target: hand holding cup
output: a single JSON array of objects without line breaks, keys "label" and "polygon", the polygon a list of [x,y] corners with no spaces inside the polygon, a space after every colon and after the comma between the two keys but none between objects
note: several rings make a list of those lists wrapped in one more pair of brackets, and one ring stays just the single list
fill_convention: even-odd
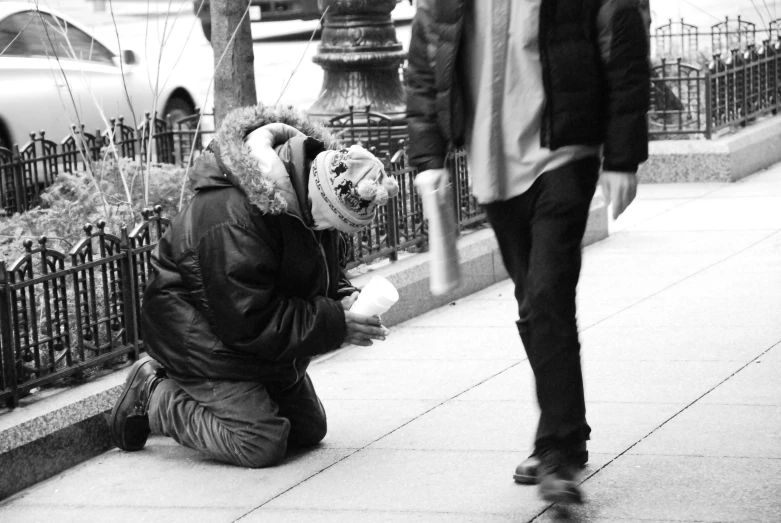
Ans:
[{"label": "hand holding cup", "polygon": [[371,346],[374,340],[383,341],[389,333],[388,329],[381,325],[380,317],[362,315],[349,311],[345,311],[345,317],[347,333],[344,344],[352,344],[362,346]]},{"label": "hand holding cup", "polygon": [[374,276],[367,284],[360,293],[354,293],[349,297],[343,299],[342,304],[345,309],[345,317],[348,331],[345,343],[350,343],[362,346],[369,346],[373,344],[373,340],[383,341],[390,331],[382,325],[379,316],[388,310],[399,298],[398,292],[388,280],[380,276]]}]

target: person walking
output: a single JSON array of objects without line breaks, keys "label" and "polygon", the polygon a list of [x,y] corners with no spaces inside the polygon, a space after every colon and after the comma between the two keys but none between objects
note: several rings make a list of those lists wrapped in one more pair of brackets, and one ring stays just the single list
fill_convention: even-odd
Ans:
[{"label": "person walking", "polygon": [[175,216],[151,256],[152,274],[145,291],[141,313],[144,344],[150,356],[135,363],[109,419],[112,438],[120,450],[142,450],[150,433],[166,435],[217,460],[247,467],[265,467],[280,462],[289,446],[310,446],[324,439],[327,429],[326,415],[306,369],[312,356],[330,351],[346,343],[367,346],[389,335],[378,319],[349,311],[358,294],[343,273],[340,231],[352,233],[371,223],[377,207],[399,192],[395,180],[385,174],[382,162],[360,146],[337,150],[327,130],[290,111],[274,111],[261,106],[239,109],[226,116],[214,140],[193,166],[191,178],[196,193],[187,206]]},{"label": "person walking", "polygon": [[474,196],[483,205],[497,238],[504,264],[514,283],[519,315],[518,330],[534,374],[540,415],[532,454],[515,470],[514,479],[520,483],[538,483],[542,499],[553,502],[582,502],[576,471],[588,461],[587,443],[591,430],[587,423],[576,316],[576,289],[581,266],[581,244],[593,195],[600,179],[615,219],[635,198],[637,168],[647,157],[647,115],[650,87],[648,2],[639,0],[419,0],[412,26],[407,81],[408,159],[420,171],[432,170],[445,177],[445,157],[451,148],[465,145]]}]

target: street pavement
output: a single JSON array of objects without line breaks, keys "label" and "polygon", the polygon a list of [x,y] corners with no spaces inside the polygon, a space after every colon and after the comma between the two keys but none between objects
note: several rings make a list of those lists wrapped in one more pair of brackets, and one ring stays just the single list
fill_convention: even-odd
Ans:
[{"label": "street pavement", "polygon": [[251,471],[215,462],[164,437],[152,437],[143,451],[129,454],[114,449],[0,503],[0,521],[5,523],[38,521],[297,522],[523,522],[527,521],[642,522],[778,522],[781,514],[781,232],[781,164],[734,184],[641,184],[636,202],[612,225],[610,238],[586,248],[578,300],[589,424],[593,427],[589,464],[582,476],[587,503],[567,509],[539,501],[534,487],[514,484],[512,470],[530,451],[537,417],[531,373],[513,323],[517,316],[511,284],[507,281],[397,326],[386,341],[369,348],[349,347],[317,362],[309,370],[329,416],[329,434],[319,447],[288,456],[281,466]]}]

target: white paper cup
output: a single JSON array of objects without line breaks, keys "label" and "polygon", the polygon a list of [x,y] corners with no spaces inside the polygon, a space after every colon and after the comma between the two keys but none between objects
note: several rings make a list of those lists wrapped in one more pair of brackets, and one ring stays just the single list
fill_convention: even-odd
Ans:
[{"label": "white paper cup", "polygon": [[384,314],[393,305],[398,301],[399,297],[398,291],[395,288],[387,279],[381,276],[373,276],[361,291],[356,301],[349,311],[359,314],[369,316]]}]

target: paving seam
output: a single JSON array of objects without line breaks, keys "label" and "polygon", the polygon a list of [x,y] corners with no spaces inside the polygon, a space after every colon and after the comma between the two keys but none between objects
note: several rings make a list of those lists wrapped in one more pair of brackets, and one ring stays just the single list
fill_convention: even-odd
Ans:
[{"label": "paving seam", "polygon": [[771,457],[749,456],[729,456],[727,455],[723,456],[699,454],[669,454],[647,453],[632,455],[631,456],[643,457],[648,456],[664,458],[684,457],[687,458],[714,459],[719,460],[727,459],[738,460],[773,461],[781,461],[781,457]]},{"label": "paving seam", "polygon": [[721,259],[675,282],[660,290],[655,292],[624,308],[582,329],[577,332],[583,332],[589,328],[594,327],[641,303],[642,303],[686,281],[691,278],[717,266],[739,255],[776,235],[781,234],[781,230],[777,229],[766,229],[772,232],[763,238],[737,251],[732,253]]},{"label": "paving seam", "polygon": [[[772,350],[777,347],[781,347],[781,342],[776,342],[759,355],[749,361],[734,372],[729,376],[711,388],[662,423],[623,451],[596,470],[584,478],[580,483],[581,485],[596,475],[617,460],[626,454],[632,449],[674,419],[694,405],[717,388],[725,383],[760,358]],[[531,523],[539,518],[545,513],[557,504],[551,504],[529,521]],[[753,458],[756,459],[772,459],[770,458]],[[715,459],[722,459],[717,457],[711,457]],[[781,458],[771,458],[774,459],[781,459]]]},{"label": "paving seam", "polygon": [[344,456],[333,463],[315,472],[294,485],[277,494],[244,514],[235,520],[234,523],[240,521],[250,514],[266,505],[276,499],[323,472],[337,465],[343,461],[360,452],[376,442],[392,434],[443,405],[456,398],[516,367],[527,360],[526,359],[515,363],[451,397],[444,400],[413,418],[380,437]]},{"label": "paving seam", "polygon": [[[448,402],[462,395],[476,387],[516,367],[526,359],[524,359],[491,376],[469,388],[439,403],[384,435],[368,443],[360,448],[307,477],[298,483],[279,493],[258,506],[252,509],[234,521],[240,521],[250,514],[323,472],[331,468],[350,457],[358,453],[374,443],[395,432]],[[632,307],[673,287],[678,284],[739,254],[751,248],[781,232],[775,229],[768,229],[773,231],[769,235],[734,253],[692,274],[637,302],[590,326],[595,326]],[[747,366],[773,348],[774,345],[736,371],[724,380],[702,395],[660,425],[648,434],[633,444],[617,456],[585,478],[583,482],[588,480],[634,447],[667,423],[676,417],[713,390],[728,380]],[[700,199],[714,191],[710,191],[704,195],[694,198],[634,225],[642,223],[671,210],[679,208],[695,200]],[[534,521],[551,508],[551,505],[529,521]]]},{"label": "paving seam", "polygon": [[[667,233],[671,234],[682,233],[696,233],[709,232],[730,233],[751,232],[771,231],[775,232],[779,230],[779,227],[771,227],[743,228],[726,228],[705,229],[701,228],[697,229],[677,229],[673,230],[659,229],[645,229],[638,230],[624,229],[613,232],[608,238],[613,238],[616,236],[627,233],[633,234],[656,233]],[[596,242],[583,247],[587,249],[597,245],[601,242]],[[781,196],[777,199],[781,200]],[[659,251],[663,253],[666,251]]]},{"label": "paving seam", "polygon": [[[425,515],[429,514],[446,515],[463,515],[478,516],[482,515],[505,516],[515,516],[516,514],[504,512],[488,512],[484,511],[476,512],[452,511],[432,510],[431,511],[414,509],[410,510],[396,509],[392,510],[388,509],[348,509],[340,508],[336,509],[330,508],[320,508],[316,509],[306,508],[294,508],[278,508],[268,509],[269,511],[290,512],[326,512],[335,513],[339,512],[362,513],[401,514],[416,514]],[[691,520],[676,520],[676,523],[690,523]]]},{"label": "paving seam", "polygon": [[[233,521],[238,522],[253,512],[259,509],[314,477],[363,450],[374,443],[395,432],[423,416],[480,385],[523,363],[525,359],[489,377],[466,390],[459,393],[450,398],[446,399],[417,416],[382,436],[307,477],[298,483],[283,491]],[[588,327],[597,325],[616,315],[689,279],[736,256],[781,232],[776,229],[766,229],[772,232],[763,238],[738,251],[731,253],[726,257],[678,281],[607,317]],[[585,478],[582,482],[586,481],[602,470],[660,428],[683,412],[695,403],[777,345],[775,344],[766,350],[682,409],[645,436],[633,444],[617,456]],[[551,505],[530,520],[530,522],[537,519],[555,505]],[[673,208],[678,208],[700,197],[690,200]]]}]

